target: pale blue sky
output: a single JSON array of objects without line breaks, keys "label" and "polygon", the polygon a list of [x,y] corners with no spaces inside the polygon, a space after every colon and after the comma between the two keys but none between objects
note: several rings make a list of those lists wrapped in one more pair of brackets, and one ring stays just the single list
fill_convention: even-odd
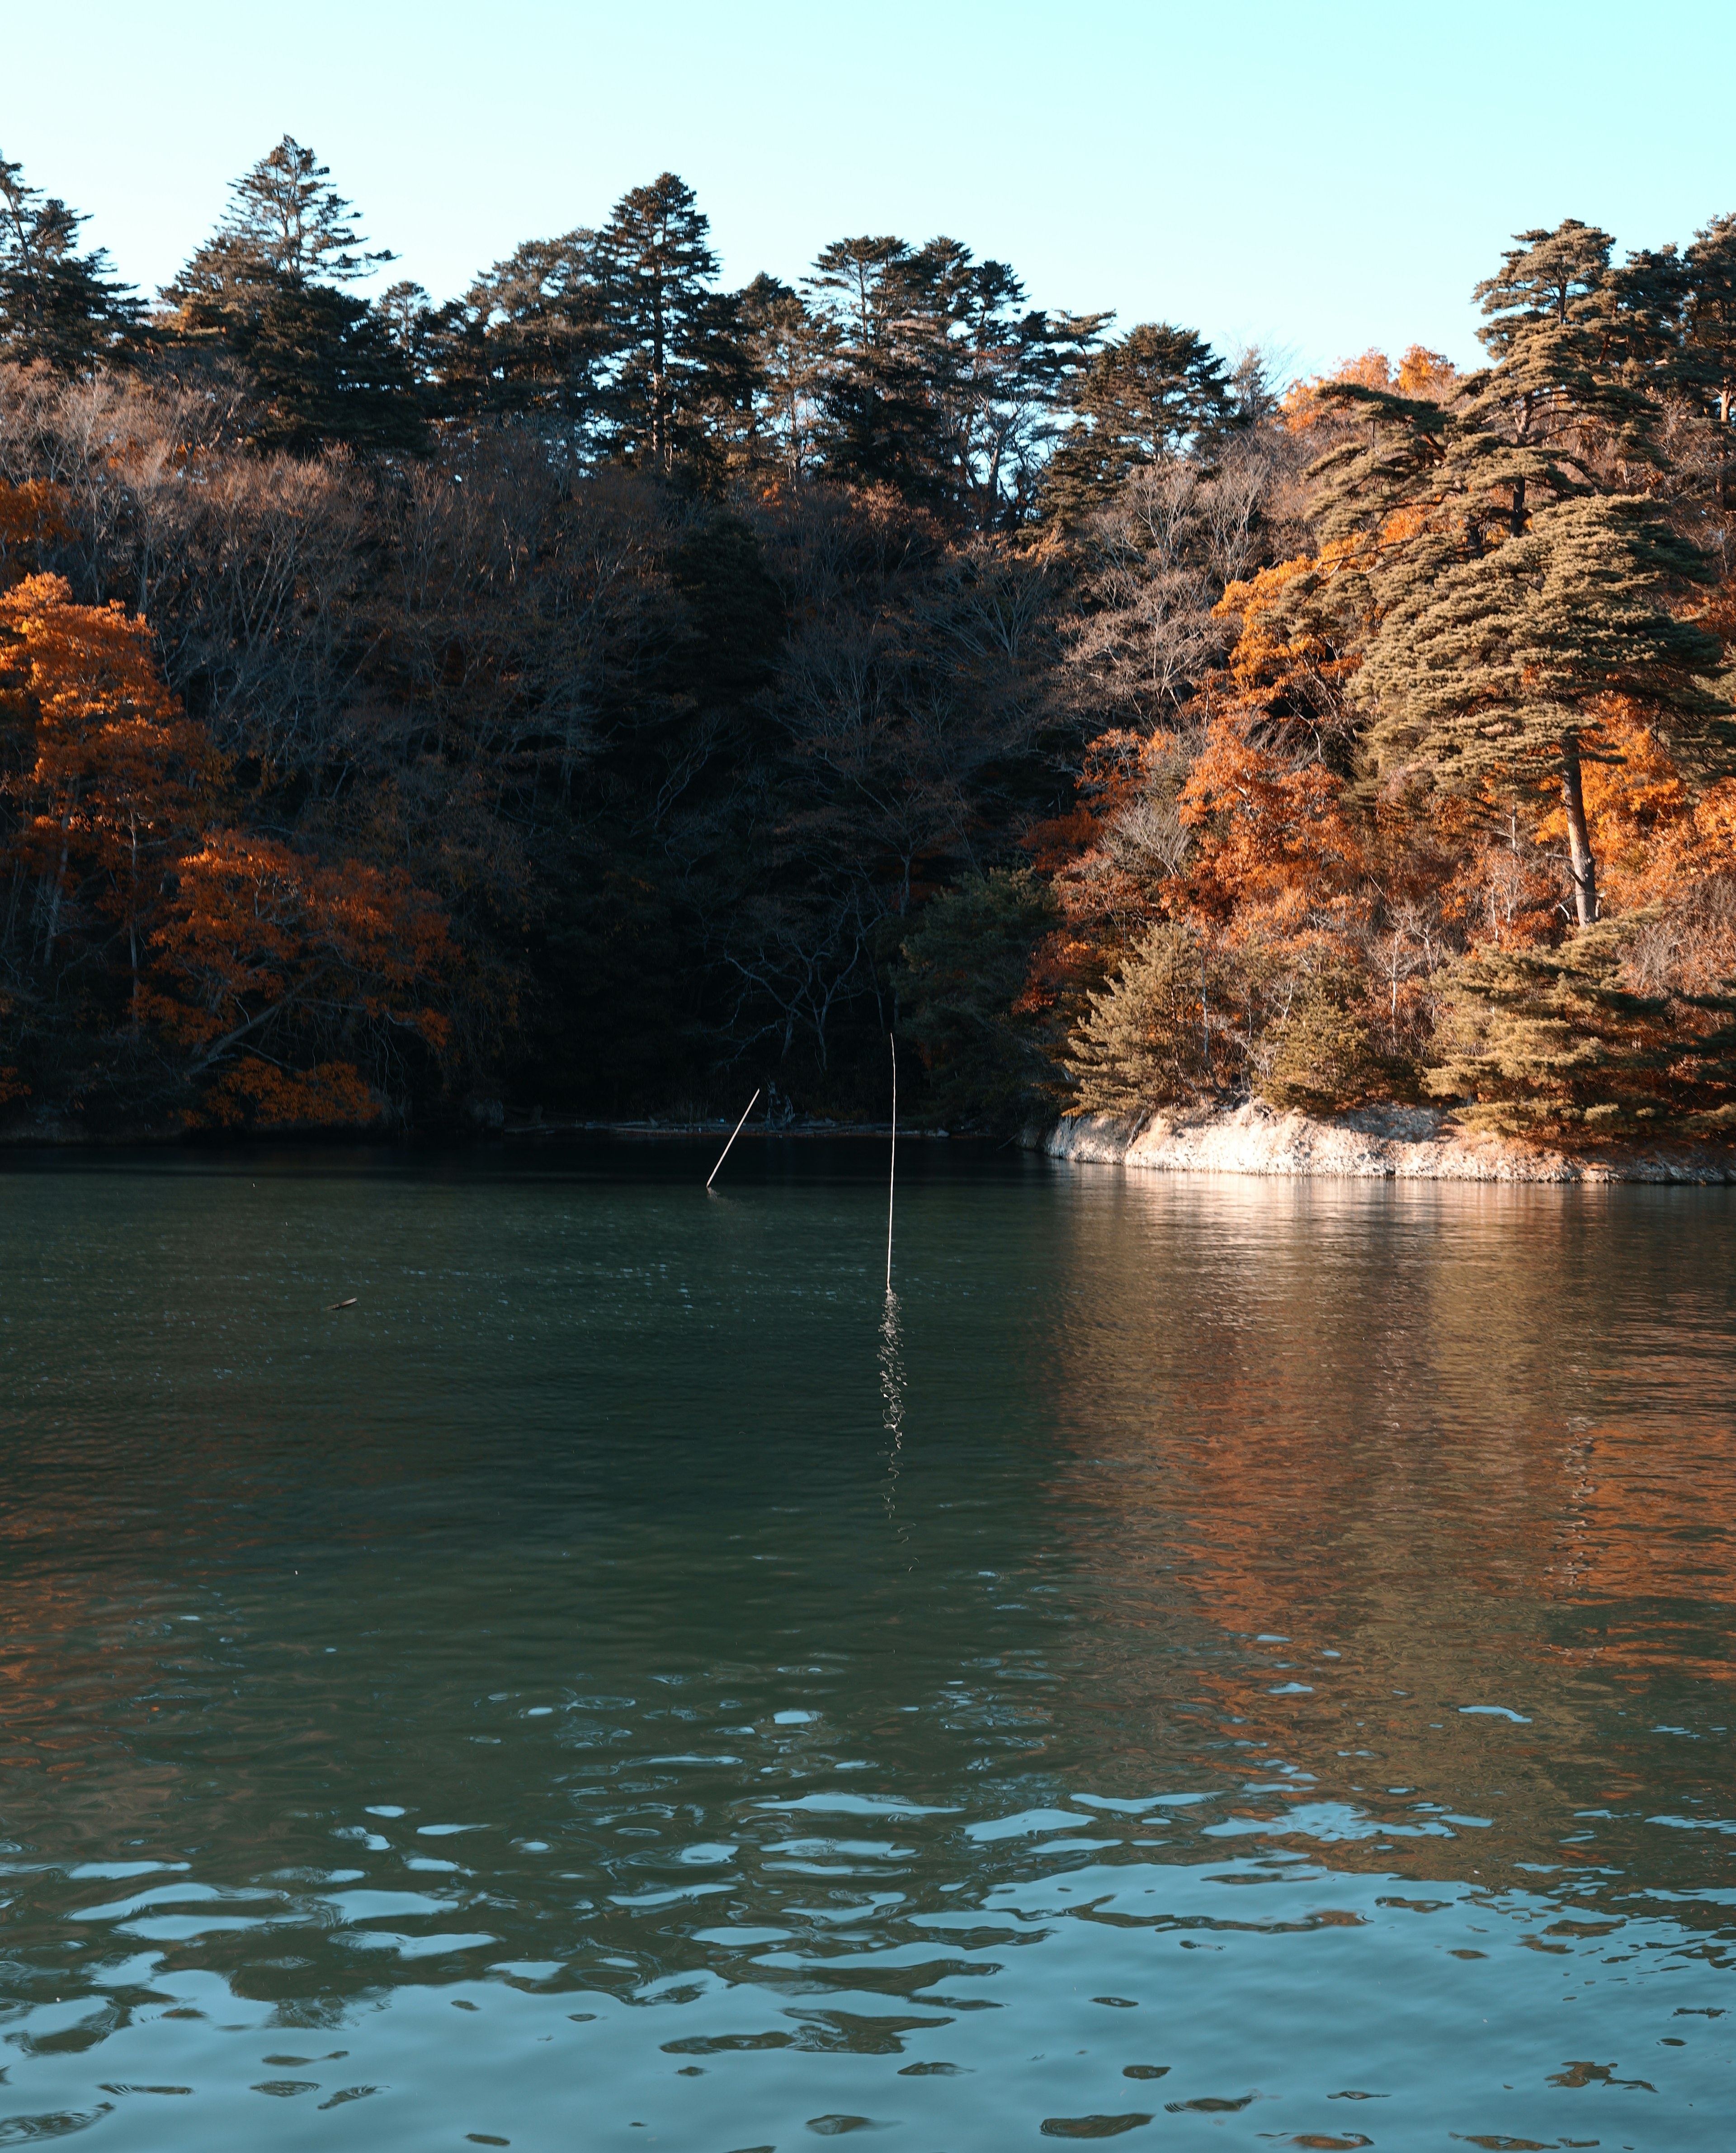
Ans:
[{"label": "pale blue sky", "polygon": [[444,298],[521,240],[599,221],[625,188],[672,167],[699,191],[731,283],[766,268],[793,281],[827,240],[859,232],[950,235],[1014,265],[1037,303],[1188,323],[1224,346],[1250,338],[1288,346],[1301,365],[1418,339],[1465,360],[1476,354],[1469,292],[1514,230],[1575,215],[1606,226],[1624,246],[1684,242],[1714,213],[1736,208],[1731,59],[1715,8],[1458,0],[1431,8],[1253,1],[1229,10],[1106,0],[1040,7],[1021,0],[884,0],[878,6],[793,6],[782,0],[649,0],[603,8],[586,0],[349,0],[271,8],[238,0],[94,0],[91,5],[5,9],[0,151],[92,216],[87,235],[146,288],[166,280],[217,218],[227,181],[288,130],[316,148],[399,267]]}]

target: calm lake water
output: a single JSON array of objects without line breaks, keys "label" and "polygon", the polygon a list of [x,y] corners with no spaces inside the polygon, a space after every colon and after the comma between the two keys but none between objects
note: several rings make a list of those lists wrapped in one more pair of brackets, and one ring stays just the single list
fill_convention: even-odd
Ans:
[{"label": "calm lake water", "polygon": [[902,1155],[893,1305],[884,1299],[883,1147],[743,1143],[708,1199],[708,1147],[594,1148],[430,1162],[364,1153],[13,1161],[0,1168],[1,2145],[76,2133],[132,2153],[232,2153],[237,2148],[792,2149],[861,2130],[917,2153],[1119,2136],[1150,2146],[1725,2148],[1736,2110],[1736,1712],[1731,1655],[1736,1544],[1736,1197],[1728,1191],[1491,1189],[1143,1176],[914,1143]]}]

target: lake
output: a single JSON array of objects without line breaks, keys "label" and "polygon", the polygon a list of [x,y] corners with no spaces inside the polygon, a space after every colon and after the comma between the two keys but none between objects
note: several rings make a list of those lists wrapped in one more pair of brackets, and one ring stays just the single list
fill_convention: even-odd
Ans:
[{"label": "lake", "polygon": [[72,2135],[135,2153],[300,2148],[792,2149],[858,2131],[918,2153],[1125,2136],[1131,2147],[1724,2147],[1736,2100],[1736,1810],[1731,1648],[1736,1579],[1736,1191],[1417,1185],[1141,1176],[941,1143],[901,1146],[893,1300],[886,1296],[884,1146],[744,1138],[708,1198],[713,1144],[588,1144],[441,1157],[341,1151],[11,1158],[0,1165],[0,1498],[4,1508],[0,2145]]}]

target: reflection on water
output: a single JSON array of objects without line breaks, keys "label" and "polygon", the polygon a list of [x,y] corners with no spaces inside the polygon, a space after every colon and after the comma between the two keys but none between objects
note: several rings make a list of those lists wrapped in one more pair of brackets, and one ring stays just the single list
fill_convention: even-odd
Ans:
[{"label": "reflection on water", "polygon": [[884,1152],[759,1146],[705,1199],[707,1157],[593,1151],[513,1173],[342,1159],[11,1167],[0,1179],[0,1825],[5,1865],[0,2143],[87,2130],[119,2147],[785,2146],[883,2126],[927,2149],[1106,2137],[1215,2145],[1721,2147],[1731,2106],[1733,1323],[1728,1192],[1445,1189],[1162,1178],[924,1153],[901,1161],[898,1297],[883,1288]]},{"label": "reflection on water", "polygon": [[902,1458],[906,1378],[902,1361],[899,1302],[895,1293],[888,1286],[880,1330],[879,1364],[883,1424],[887,1438],[884,1503],[888,1521],[907,1545],[909,1535],[899,1521],[897,1508],[898,1482]]}]

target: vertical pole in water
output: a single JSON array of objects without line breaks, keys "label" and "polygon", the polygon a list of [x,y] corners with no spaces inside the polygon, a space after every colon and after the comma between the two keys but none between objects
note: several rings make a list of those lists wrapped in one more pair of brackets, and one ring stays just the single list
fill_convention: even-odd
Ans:
[{"label": "vertical pole in water", "polygon": [[895,1183],[896,1136],[896,1059],[895,1041],[892,1034],[888,1033],[892,1061],[892,1108],[891,1146],[889,1166],[886,1288],[889,1297],[892,1290],[891,1282],[893,1199]]},{"label": "vertical pole in water", "polygon": [[715,1163],[705,1185],[708,1191],[735,1141],[760,1095],[760,1090],[757,1087],[756,1092]]}]

